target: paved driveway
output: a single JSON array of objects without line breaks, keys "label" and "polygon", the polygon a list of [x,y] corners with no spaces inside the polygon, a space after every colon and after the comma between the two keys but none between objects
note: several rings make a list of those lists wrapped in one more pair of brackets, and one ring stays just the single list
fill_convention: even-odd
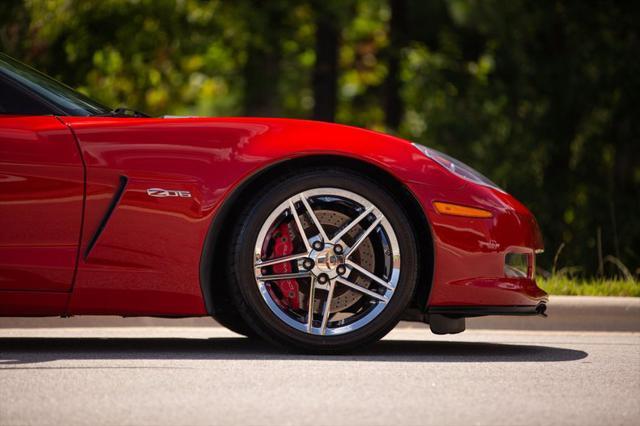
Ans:
[{"label": "paved driveway", "polygon": [[197,424],[350,425],[407,425],[448,424],[469,425],[566,424],[585,425],[640,424],[640,334],[622,333],[517,332],[471,330],[456,336],[434,336],[422,328],[397,329],[381,342],[361,352],[345,356],[320,357],[283,354],[219,328],[132,328],[0,329],[0,425],[27,424],[150,424],[191,425]]}]

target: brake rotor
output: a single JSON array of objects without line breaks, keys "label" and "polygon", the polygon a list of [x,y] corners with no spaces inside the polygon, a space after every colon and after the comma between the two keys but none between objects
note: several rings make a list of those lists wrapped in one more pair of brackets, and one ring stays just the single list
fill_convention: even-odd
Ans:
[{"label": "brake rotor", "polygon": [[[343,285],[336,285],[334,295],[330,307],[330,313],[338,313],[350,307],[363,297],[363,294]],[[353,219],[348,216],[339,212],[331,210],[314,210],[319,222],[329,235],[332,235]],[[373,273],[375,266],[375,257],[373,245],[368,238],[360,244],[357,250],[352,256],[352,260],[368,271]],[[349,242],[354,242],[364,229],[358,224],[351,229],[345,236]],[[368,279],[359,276],[353,281],[358,285],[367,288],[371,285]],[[316,229],[309,222],[306,215],[301,215],[301,221],[302,225],[305,230]],[[322,301],[318,297],[318,291],[316,291],[316,295],[314,311],[319,314],[322,307]],[[307,293],[304,297],[308,297]]]}]

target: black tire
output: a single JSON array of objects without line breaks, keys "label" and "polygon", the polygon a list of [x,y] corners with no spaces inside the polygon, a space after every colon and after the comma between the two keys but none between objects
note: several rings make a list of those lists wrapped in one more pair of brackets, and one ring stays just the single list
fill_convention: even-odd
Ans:
[{"label": "black tire", "polygon": [[[395,327],[412,297],[417,279],[418,260],[415,234],[407,215],[400,204],[387,188],[365,176],[341,169],[314,169],[284,177],[278,183],[272,184],[259,196],[247,204],[235,225],[228,266],[229,288],[232,299],[245,323],[258,335],[268,341],[289,349],[311,353],[338,353],[364,346],[380,339]],[[391,298],[383,310],[367,324],[353,331],[337,335],[317,335],[305,333],[291,327],[277,317],[266,304],[256,284],[254,273],[254,246],[263,223],[275,208],[290,197],[298,193],[320,187],[331,187],[347,190],[360,195],[376,205],[392,226],[402,254],[399,280]]]},{"label": "black tire", "polygon": [[255,339],[259,338],[259,337],[252,328],[248,326],[244,320],[238,313],[224,312],[218,312],[213,315],[214,320],[224,327],[236,333],[251,339]]}]

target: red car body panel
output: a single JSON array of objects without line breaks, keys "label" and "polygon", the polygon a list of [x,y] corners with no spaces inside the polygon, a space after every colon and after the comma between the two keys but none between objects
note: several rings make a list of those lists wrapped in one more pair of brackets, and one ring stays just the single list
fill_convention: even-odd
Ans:
[{"label": "red car body panel", "polygon": [[[0,205],[2,210],[0,227],[2,234],[0,249],[0,290],[29,291],[67,291],[71,289],[76,264],[78,240],[81,232],[84,188],[84,171],[80,153],[75,139],[67,127],[54,117],[32,117],[0,116]],[[47,224],[43,223],[42,217],[48,217]]]},{"label": "red car body panel", "polygon": [[[52,289],[69,296],[67,306],[61,309],[58,297],[51,298],[51,309],[47,311],[45,302],[24,309],[23,315],[84,314],[189,316],[208,315],[201,288],[200,265],[201,257],[212,220],[239,185],[269,167],[294,158],[318,155],[342,156],[369,163],[389,173],[414,196],[422,207],[432,229],[420,230],[432,234],[435,255],[433,282],[421,282],[420,286],[432,285],[429,298],[421,303],[430,306],[534,306],[546,299],[546,294],[537,287],[533,278],[506,278],[504,271],[505,255],[510,252],[523,253],[534,257],[534,251],[543,247],[536,221],[528,210],[512,197],[498,190],[474,184],[453,175],[405,141],[386,135],[347,126],[298,120],[243,118],[173,118],[33,117],[21,118],[36,127],[45,122],[52,127],[42,133],[63,140],[67,151],[50,167],[66,167],[67,173],[59,187],[60,193],[44,194],[45,199],[66,196],[81,204],[56,204],[55,216],[67,214],[63,228],[65,236],[76,236],[75,246],[60,241],[60,247],[79,249],[75,279],[68,283],[69,259],[51,259],[66,275],[55,282],[68,284]],[[23,215],[7,207],[5,202],[24,197],[41,198],[36,180],[12,186],[2,183],[1,205],[3,221],[19,224]],[[433,201],[442,201],[490,210],[494,217],[482,219],[444,215],[433,210]],[[13,125],[0,121],[0,150],[11,156]],[[16,315],[17,296],[0,291],[0,315]],[[149,188],[190,191],[192,198],[173,197],[157,198],[147,195]],[[17,173],[7,173],[5,166],[29,168],[29,158],[0,162],[0,174],[22,176]],[[22,252],[23,262],[30,262],[30,248]],[[61,169],[53,168],[48,179],[55,179]],[[86,183],[79,193],[77,185],[82,185],[83,171],[86,175]],[[2,268],[0,279],[7,279]]]}]

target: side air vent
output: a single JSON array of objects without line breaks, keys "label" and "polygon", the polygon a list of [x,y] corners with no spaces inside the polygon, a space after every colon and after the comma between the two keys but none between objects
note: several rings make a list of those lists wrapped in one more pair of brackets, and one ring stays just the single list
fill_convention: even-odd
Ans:
[{"label": "side air vent", "polygon": [[119,184],[108,207],[106,212],[99,225],[86,248],[84,254],[84,258],[87,258],[97,242],[100,236],[103,232],[117,205],[118,205],[127,185],[128,179],[126,176],[119,176]]}]

